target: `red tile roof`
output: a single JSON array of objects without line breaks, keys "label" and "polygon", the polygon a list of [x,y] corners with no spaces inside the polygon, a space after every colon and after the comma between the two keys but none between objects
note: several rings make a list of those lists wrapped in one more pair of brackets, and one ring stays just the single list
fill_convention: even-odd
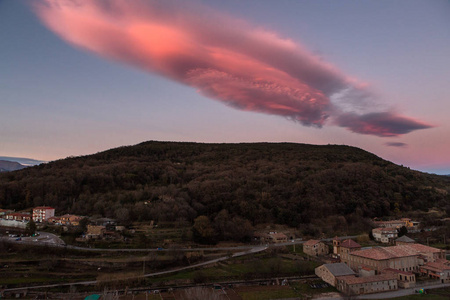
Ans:
[{"label": "red tile roof", "polygon": [[303,245],[308,246],[312,246],[320,242],[319,240],[310,240],[306,241]]},{"label": "red tile roof", "polygon": [[401,245],[389,247],[378,247],[370,249],[360,250],[352,252],[351,255],[367,258],[375,260],[384,260],[394,258],[412,256],[417,256],[424,253],[439,253],[441,250],[419,244],[410,244],[406,245]]},{"label": "red tile roof", "polygon": [[412,244],[408,245],[403,245],[409,247],[421,253],[440,253],[442,250],[435,248],[420,244]]},{"label": "red tile roof", "polygon": [[421,267],[421,268],[429,270],[436,272],[440,272],[438,273],[444,272],[444,270],[450,270],[450,265],[446,263],[438,262],[430,262],[422,266]]},{"label": "red tile roof", "polygon": [[350,248],[361,248],[361,245],[351,239],[348,239],[344,241],[340,244],[341,247]]}]

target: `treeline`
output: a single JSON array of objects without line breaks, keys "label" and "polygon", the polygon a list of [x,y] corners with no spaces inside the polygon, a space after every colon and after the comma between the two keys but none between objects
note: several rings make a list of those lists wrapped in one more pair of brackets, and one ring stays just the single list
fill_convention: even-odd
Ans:
[{"label": "treeline", "polygon": [[[450,177],[426,174],[393,164],[358,148],[334,145],[321,146],[286,143],[214,144],[157,142],[152,141],[133,146],[122,147],[83,157],[73,157],[13,172],[0,174],[0,206],[18,210],[41,205],[55,206],[57,214],[70,213],[92,216],[97,215],[115,218],[123,222],[154,220],[158,222],[177,222],[194,224],[194,220],[200,216],[206,216],[214,228],[229,227],[232,220],[246,227],[264,223],[275,223],[304,228],[314,234],[319,230],[347,231],[352,227],[365,226],[364,218],[391,215],[397,206],[403,214],[412,210],[425,210],[432,207],[445,207],[449,205]],[[231,238],[225,229],[215,232],[223,238]]]}]

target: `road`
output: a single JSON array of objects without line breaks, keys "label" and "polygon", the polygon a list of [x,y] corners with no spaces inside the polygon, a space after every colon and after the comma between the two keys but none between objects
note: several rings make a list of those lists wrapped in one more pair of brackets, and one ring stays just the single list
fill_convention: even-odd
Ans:
[{"label": "road", "polygon": [[21,240],[17,240],[19,237],[15,237],[5,236],[0,237],[0,240],[2,240],[10,242],[14,242],[19,244],[36,245],[46,245],[56,247],[62,247],[65,245],[64,241],[60,239],[57,235],[51,233],[45,232],[37,232],[38,235],[34,237],[20,237],[20,239]]},{"label": "road", "polygon": [[445,287],[450,287],[450,284],[438,284],[436,285],[419,285],[413,288],[404,289],[400,289],[396,291],[373,294],[358,296],[357,299],[386,299],[415,294],[415,290],[418,290],[422,288],[425,289],[433,289]]}]

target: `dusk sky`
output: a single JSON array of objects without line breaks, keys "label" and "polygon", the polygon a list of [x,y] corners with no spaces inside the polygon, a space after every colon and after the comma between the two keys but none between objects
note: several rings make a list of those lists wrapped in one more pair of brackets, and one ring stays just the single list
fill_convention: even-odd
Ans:
[{"label": "dusk sky", "polygon": [[244,142],[290,142],[314,144],[343,144],[359,147],[395,163],[431,173],[450,174],[450,91],[450,1],[334,1],[265,1],[261,0],[235,1],[206,0],[202,1],[98,0],[0,0],[0,156],[25,157],[46,161],[94,153],[115,147],[135,144],[149,140],[227,143]]}]

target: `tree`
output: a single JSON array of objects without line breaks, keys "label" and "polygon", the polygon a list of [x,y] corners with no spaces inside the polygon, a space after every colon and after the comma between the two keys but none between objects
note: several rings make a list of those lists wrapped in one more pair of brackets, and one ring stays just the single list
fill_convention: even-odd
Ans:
[{"label": "tree", "polygon": [[30,235],[34,235],[36,231],[37,227],[35,221],[34,223],[33,219],[29,219],[31,220],[27,223],[26,228],[26,233]]},{"label": "tree", "polygon": [[214,242],[215,232],[208,217],[203,215],[198,217],[194,220],[193,233],[194,241],[201,243],[212,243]]},{"label": "tree", "polygon": [[398,237],[400,237],[406,235],[408,232],[407,228],[404,226],[403,226],[399,229],[398,230]]}]

